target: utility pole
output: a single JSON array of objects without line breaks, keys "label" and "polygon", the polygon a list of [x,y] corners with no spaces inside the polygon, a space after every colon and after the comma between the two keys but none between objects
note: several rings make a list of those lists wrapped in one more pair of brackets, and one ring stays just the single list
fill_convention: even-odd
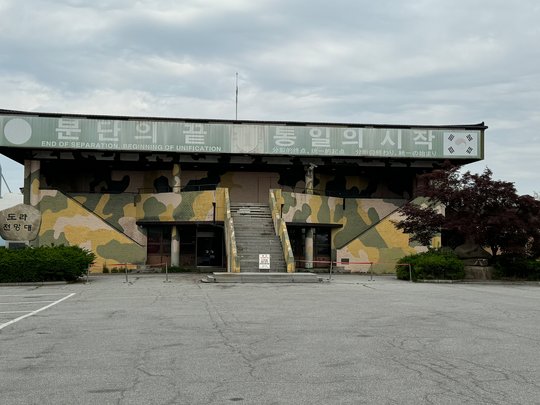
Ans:
[{"label": "utility pole", "polygon": [[3,175],[2,170],[1,163],[0,166],[0,198],[2,198],[2,181],[4,182],[7,188],[9,193],[11,193],[11,191],[8,184]]}]

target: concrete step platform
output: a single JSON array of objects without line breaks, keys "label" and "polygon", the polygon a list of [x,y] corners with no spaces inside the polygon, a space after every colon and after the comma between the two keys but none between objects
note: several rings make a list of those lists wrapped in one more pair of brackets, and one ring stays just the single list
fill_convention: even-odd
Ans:
[{"label": "concrete step platform", "polygon": [[213,282],[218,283],[317,283],[322,282],[323,278],[313,273],[308,273],[306,272],[300,273],[268,272],[270,273],[252,272],[242,272],[238,273],[222,272],[214,272],[213,274],[205,277],[200,281],[209,283]]}]

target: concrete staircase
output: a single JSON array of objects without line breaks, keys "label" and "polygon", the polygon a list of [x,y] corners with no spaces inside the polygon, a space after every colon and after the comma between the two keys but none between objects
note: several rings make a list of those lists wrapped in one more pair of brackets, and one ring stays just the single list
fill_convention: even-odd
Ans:
[{"label": "concrete staircase", "polygon": [[268,206],[264,204],[254,203],[231,203],[231,213],[234,225],[237,249],[240,260],[240,266],[241,272],[268,272],[268,270],[259,270],[259,254],[270,254],[270,268],[269,272],[286,272],[286,265],[283,256],[283,251],[279,237],[275,235],[274,227],[270,210]]}]

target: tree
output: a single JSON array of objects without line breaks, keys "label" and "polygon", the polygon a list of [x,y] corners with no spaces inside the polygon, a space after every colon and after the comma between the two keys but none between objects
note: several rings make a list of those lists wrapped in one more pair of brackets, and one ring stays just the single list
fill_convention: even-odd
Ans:
[{"label": "tree", "polygon": [[458,167],[446,165],[442,168],[421,176],[417,194],[426,197],[426,202],[421,205],[410,203],[399,209],[405,218],[395,224],[398,228],[411,235],[412,239],[429,246],[432,238],[443,230],[458,235],[464,240],[470,240],[483,247],[490,248],[493,255],[500,253],[512,253],[537,257],[540,253],[540,202],[529,196],[518,196],[512,182],[493,180],[491,170],[486,168],[482,174],[460,173]]}]

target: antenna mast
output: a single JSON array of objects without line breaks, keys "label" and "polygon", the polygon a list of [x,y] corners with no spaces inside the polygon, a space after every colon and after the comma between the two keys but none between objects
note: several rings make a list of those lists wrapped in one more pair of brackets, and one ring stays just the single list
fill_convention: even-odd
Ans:
[{"label": "antenna mast", "polygon": [[236,72],[236,94],[235,111],[235,120],[238,120],[238,72]]}]

